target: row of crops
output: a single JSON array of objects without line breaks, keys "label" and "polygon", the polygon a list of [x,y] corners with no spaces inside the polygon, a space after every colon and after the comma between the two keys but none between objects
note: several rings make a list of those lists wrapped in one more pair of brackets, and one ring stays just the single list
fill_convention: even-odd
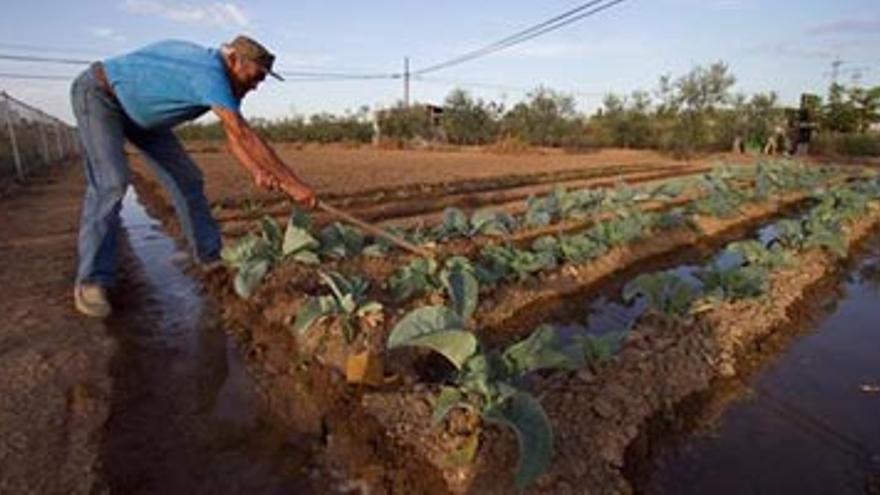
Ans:
[{"label": "row of crops", "polygon": [[[760,201],[788,191],[807,190],[833,175],[832,169],[816,169],[782,163],[765,163],[753,168],[718,167],[715,171],[701,177],[669,180],[656,185],[635,188],[622,184],[612,189],[566,191],[559,187],[545,197],[531,197],[525,201],[526,211],[519,216],[489,209],[478,210],[469,216],[459,208],[446,208],[442,223],[432,226],[421,225],[408,229],[389,228],[389,232],[422,246],[433,248],[465,238],[473,245],[489,244],[480,256],[487,262],[476,265],[488,283],[505,276],[498,271],[512,272],[520,278],[550,265],[553,251],[561,254],[564,261],[583,262],[602,253],[602,246],[609,247],[626,243],[652,227],[668,230],[691,224],[688,219],[697,214],[724,217],[734,215],[740,206],[750,200]],[[284,229],[268,216],[260,220],[260,232],[249,235],[223,252],[224,261],[237,270],[236,289],[242,297],[248,297],[273,267],[286,261],[317,265],[361,256],[384,257],[394,254],[394,246],[382,238],[370,239],[357,229],[337,222],[315,233],[309,215],[295,209]],[[586,225],[602,214],[610,218],[578,233],[539,238],[531,250],[518,248],[511,242],[498,244],[504,240],[529,238],[528,233],[554,226]],[[684,206],[653,214],[642,212],[639,206],[650,202],[671,204],[687,191],[696,197]],[[419,273],[434,265],[416,260],[408,272]],[[738,186],[745,181],[753,183],[755,188],[743,189]]]},{"label": "row of crops", "polygon": [[[839,170],[780,162],[740,168],[720,167],[705,175],[634,188],[623,185],[609,190],[554,191],[547,196],[529,198],[521,215],[485,210],[468,215],[460,209],[448,208],[441,224],[394,231],[413,242],[435,249],[436,257],[412,258],[347,226],[335,223],[316,232],[306,214],[295,210],[284,229],[268,217],[260,221],[259,230],[224,250],[224,259],[235,271],[234,288],[242,298],[253,297],[265,280],[284,274],[287,264],[315,267],[308,275],[319,280],[318,288],[305,297],[289,327],[296,338],[314,332],[337,333],[352,347],[367,329],[382,333],[385,353],[404,348],[424,348],[443,356],[455,370],[443,379],[434,402],[434,423],[440,423],[453,408],[463,408],[487,420],[509,426],[518,437],[521,457],[516,476],[516,484],[523,488],[548,468],[554,448],[550,423],[540,403],[524,383],[531,373],[601,366],[618,349],[627,329],[600,335],[592,331],[562,332],[556,326],[540,325],[521,339],[496,348],[488,346],[479,324],[480,300],[499,290],[571,267],[586,266],[618,248],[643,242],[646,238],[699,229],[699,218],[734,218],[750,203],[760,204],[793,194],[809,197],[809,210],[798,218],[780,220],[772,226],[772,236],[758,240],[736,240],[718,257],[689,273],[670,271],[641,274],[625,285],[620,297],[627,303],[645,305],[649,314],[681,322],[723,301],[760,297],[767,289],[774,271],[794,267],[800,254],[815,247],[845,256],[847,224],[865,214],[880,198],[880,182],[873,178],[848,178]],[[382,259],[394,265],[391,276],[380,278],[352,272],[361,261],[372,258]],[[564,224],[558,233],[530,238],[521,234]],[[450,249],[463,242],[472,249]]]}]

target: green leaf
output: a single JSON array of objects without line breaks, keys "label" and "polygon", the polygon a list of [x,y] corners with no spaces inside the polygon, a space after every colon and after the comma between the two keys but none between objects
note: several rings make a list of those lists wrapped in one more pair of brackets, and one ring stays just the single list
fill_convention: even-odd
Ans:
[{"label": "green leaf", "polygon": [[461,369],[462,365],[476,352],[477,346],[477,341],[475,336],[471,332],[464,330],[446,330],[425,334],[411,338],[398,344],[398,346],[423,347],[433,350],[447,358],[457,369]]},{"label": "green leaf", "polygon": [[624,287],[622,295],[624,301],[629,302],[640,296],[644,297],[652,309],[668,316],[683,317],[689,313],[692,304],[699,294],[699,290],[672,272],[660,272],[651,274],[641,274]]},{"label": "green leaf", "polygon": [[438,268],[437,262],[432,258],[418,258],[413,260],[407,265],[399,269],[388,281],[388,287],[390,288],[392,295],[396,301],[403,301],[415,296],[426,294],[432,292],[439,287],[440,283],[436,278],[436,272]]},{"label": "green leaf", "polygon": [[441,237],[466,235],[469,230],[469,224],[467,216],[461,209],[453,207],[447,207],[443,213],[443,223],[441,227]]},{"label": "green leaf", "polygon": [[443,387],[434,401],[434,410],[432,416],[432,425],[435,426],[441,422],[451,410],[462,402],[464,398],[463,394],[458,389],[451,387]]},{"label": "green leaf", "polygon": [[269,269],[270,262],[266,260],[256,260],[242,264],[239,268],[234,281],[234,288],[237,294],[241,297],[247,299],[261,282]]},{"label": "green leaf", "polygon": [[754,240],[745,240],[731,243],[727,246],[726,251],[733,253],[737,253],[745,259],[749,265],[757,266],[769,269],[788,267],[792,265],[793,261],[791,253],[776,243],[766,248],[760,241]]},{"label": "green leaf", "polygon": [[460,316],[445,306],[428,306],[413,310],[406,315],[395,325],[390,334],[387,342],[389,348],[397,347],[414,338],[430,333],[448,330],[453,330],[465,328],[465,322]]},{"label": "green leaf", "polygon": [[350,284],[342,275],[337,272],[327,272],[319,271],[318,273],[323,283],[329,287],[333,293],[335,299],[340,300],[348,293],[350,293]]},{"label": "green leaf", "polygon": [[301,309],[298,313],[294,324],[291,330],[297,335],[303,335],[319,317],[330,315],[334,313],[333,309],[335,305],[331,296],[321,296],[319,297],[311,297]]},{"label": "green leaf", "polygon": [[553,434],[551,425],[540,403],[532,396],[524,392],[518,392],[501,404],[486,410],[483,414],[484,418],[510,427],[516,434],[519,446],[520,457],[515,478],[517,488],[521,490],[546,471],[552,459],[553,451]]},{"label": "green leaf", "polygon": [[309,231],[312,226],[312,220],[310,215],[298,207],[294,207],[290,218],[288,221],[288,225],[292,225],[299,228]]},{"label": "green leaf", "polygon": [[459,379],[459,385],[462,390],[482,395],[487,402],[491,398],[493,391],[496,387],[493,386],[495,374],[493,370],[500,367],[491,364],[498,360],[497,353],[478,353],[473,356],[465,363],[463,372]]},{"label": "green leaf", "polygon": [[709,294],[713,294],[725,299],[734,300],[759,296],[766,292],[768,281],[768,273],[766,269],[760,266],[737,266],[725,268],[713,263],[697,273],[697,277],[704,283],[704,291]]},{"label": "green leaf", "polygon": [[443,281],[449,295],[452,308],[462,319],[466,320],[470,318],[476,309],[478,301],[479,285],[473,273],[460,265],[444,272]]},{"label": "green leaf", "polygon": [[345,293],[342,297],[337,299],[336,301],[342,313],[347,315],[352,314],[355,312],[358,306],[356,301],[351,293]]},{"label": "green leaf", "polygon": [[305,229],[289,224],[285,232],[282,247],[282,255],[286,256],[304,250],[313,250],[318,249],[319,245],[318,241]]},{"label": "green leaf", "polygon": [[221,251],[221,257],[228,265],[237,266],[255,257],[264,255],[269,252],[268,246],[266,242],[263,238],[252,235],[248,235],[243,238],[233,245],[224,247]]},{"label": "green leaf", "polygon": [[457,368],[461,368],[462,364],[475,353],[477,346],[476,337],[470,332],[462,330],[465,326],[460,316],[444,306],[417,308],[405,316],[392,330],[387,343],[389,349],[405,346],[419,346],[429,348],[443,355],[453,363]]},{"label": "green leaf", "polygon": [[541,325],[530,336],[508,347],[504,352],[502,356],[511,376],[518,377],[537,370],[554,368],[563,369],[580,369],[584,364],[583,354],[578,346],[566,346],[563,342],[555,328],[549,325]]},{"label": "green leaf", "polygon": [[472,236],[480,234],[494,236],[504,236],[509,235],[508,223],[509,218],[502,213],[499,213],[489,209],[482,209],[474,213],[471,218],[471,226],[470,235]]},{"label": "green leaf", "polygon": [[372,313],[381,312],[383,309],[383,305],[376,301],[368,301],[368,302],[361,304],[358,308],[356,312],[357,316],[362,317]]},{"label": "green leaf", "polygon": [[661,198],[666,199],[673,199],[681,195],[683,188],[683,183],[675,181],[671,181],[662,184],[653,189],[649,194],[651,199]]},{"label": "green leaf", "polygon": [[605,246],[597,242],[586,235],[580,234],[578,235],[564,235],[560,236],[559,249],[561,257],[565,260],[574,263],[581,263],[595,258],[604,252]]},{"label": "green leaf", "polygon": [[274,249],[279,249],[283,241],[283,235],[280,227],[276,221],[271,216],[265,216],[261,218],[260,222],[262,230],[262,236],[270,245]]},{"label": "green leaf", "polygon": [[320,264],[320,260],[319,256],[315,253],[310,251],[302,251],[296,253],[292,255],[292,259],[297,262],[304,264],[315,265]]},{"label": "green leaf", "polygon": [[359,254],[363,247],[364,239],[360,231],[336,222],[322,229],[320,236],[321,240],[320,242],[322,251],[328,255],[339,258],[343,258],[354,255]]},{"label": "green leaf", "polygon": [[526,226],[533,227],[545,226],[551,223],[552,219],[550,212],[546,211],[544,201],[531,196],[526,201],[527,205],[527,209],[524,222]]},{"label": "green leaf", "polygon": [[587,362],[591,364],[600,364],[611,358],[617,351],[620,347],[624,336],[624,332],[614,332],[599,336],[590,334],[582,334],[578,339]]},{"label": "green leaf", "polygon": [[387,245],[376,242],[367,246],[362,250],[362,254],[366,256],[378,258],[382,258],[388,255],[389,249]]}]

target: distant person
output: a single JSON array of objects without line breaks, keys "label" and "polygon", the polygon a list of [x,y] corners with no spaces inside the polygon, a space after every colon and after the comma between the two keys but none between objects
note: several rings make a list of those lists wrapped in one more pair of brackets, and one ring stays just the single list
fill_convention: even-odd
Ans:
[{"label": "distant person", "polygon": [[771,134],[767,139],[762,153],[769,155],[782,154],[787,156],[788,152],[789,146],[785,128],[781,125],[777,125]]},{"label": "distant person", "polygon": [[811,142],[812,136],[817,127],[812,110],[805,95],[802,95],[800,107],[798,111],[796,126],[797,136],[795,144],[795,148],[793,154],[797,156],[805,156],[809,154],[809,146]]},{"label": "distant person", "polygon": [[129,165],[124,149],[125,139],[142,151],[148,163],[171,196],[187,239],[197,260],[206,265],[218,263],[221,247],[221,236],[204,193],[202,172],[185,151],[171,129],[179,124],[197,118],[210,110],[219,118],[227,136],[230,149],[241,165],[251,173],[256,184],[266,189],[281,189],[305,206],[312,207],[317,203],[314,191],[283,163],[269,145],[253,131],[240,113],[241,99],[269,75],[281,79],[272,69],[275,56],[253,39],[239,36],[216,50],[183,41],[162,41],[124,55],[97,62],[77,77],[72,86],[71,98],[85,157],[86,190],[81,219],[78,244],[78,266],[74,291],[75,306],[81,313],[95,317],[107,317],[111,312],[106,290],[115,284],[120,206],[129,182]]}]

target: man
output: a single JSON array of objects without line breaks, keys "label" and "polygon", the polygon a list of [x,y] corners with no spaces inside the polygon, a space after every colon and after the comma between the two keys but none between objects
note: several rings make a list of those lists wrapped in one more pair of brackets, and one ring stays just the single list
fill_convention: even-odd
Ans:
[{"label": "man", "polygon": [[283,163],[269,146],[249,126],[240,113],[240,100],[269,75],[281,79],[272,69],[275,56],[253,39],[241,35],[218,50],[180,41],[164,41],[93,65],[76,79],[71,90],[72,105],[84,151],[87,186],[81,220],[78,245],[78,265],[74,294],[75,307],[86,315],[103,318],[112,313],[106,291],[115,281],[120,206],[129,182],[129,166],[124,150],[126,139],[143,152],[147,162],[170,193],[188,242],[200,263],[209,264],[219,260],[221,237],[204,194],[202,174],[172,132],[173,126],[196,118],[210,110],[219,118],[226,133],[230,149],[242,166],[250,172],[258,186],[270,189],[281,189],[302,205],[312,207],[317,203],[314,191]]}]

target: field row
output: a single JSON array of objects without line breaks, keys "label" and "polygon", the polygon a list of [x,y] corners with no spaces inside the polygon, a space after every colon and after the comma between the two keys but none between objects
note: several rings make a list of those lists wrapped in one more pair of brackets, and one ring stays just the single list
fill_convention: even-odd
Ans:
[{"label": "field row", "polygon": [[[669,365],[697,369],[671,346],[656,348],[635,337],[665,328],[703,328],[712,316],[739,304],[760,305],[763,296],[776,289],[776,279],[805,258],[845,255],[855,225],[876,215],[880,183],[832,169],[819,169],[788,163],[771,163],[752,168],[722,168],[692,178],[661,181],[642,188],[572,191],[557,189],[546,196],[530,198],[520,213],[490,212],[471,215],[448,207],[440,224],[397,232],[436,250],[433,258],[416,258],[381,245],[353,230],[333,223],[317,230],[302,214],[293,215],[285,228],[266,217],[258,230],[225,250],[232,273],[210,275],[208,284],[223,303],[225,322],[242,335],[257,362],[344,374],[352,381],[381,387],[376,393],[329,386],[316,401],[333,412],[343,407],[370,428],[352,433],[325,410],[324,423],[345,430],[350,442],[371,444],[380,437],[393,439],[370,461],[372,468],[391,470],[415,491],[430,491],[427,473],[436,470],[448,490],[506,493],[518,486],[553,493],[559,482],[601,481],[610,487],[623,482],[620,473],[591,458],[567,436],[621,458],[632,433],[658,406],[642,402],[619,413],[630,425],[610,437],[568,416],[573,403],[591,413],[584,415],[602,425],[611,400],[620,401],[617,386],[635,387],[664,376],[647,376],[633,353],[653,352],[658,359],[680,359]],[[615,294],[608,308],[635,316],[612,332],[565,323],[569,301],[576,305],[595,294]],[[281,403],[303,401],[301,384],[292,393],[292,375],[272,373],[272,393]],[[563,456],[577,452],[585,467],[572,469],[570,461],[554,462],[554,430],[564,430]],[[700,373],[716,373],[733,360],[727,347],[707,350],[713,357],[711,366]],[[509,425],[519,440],[520,462],[509,440],[481,420]],[[669,395],[676,399],[704,385],[708,375],[700,374]],[[519,465],[511,480],[493,479],[486,466],[507,471],[512,463]],[[681,338],[681,349],[708,345],[702,333],[698,339]],[[748,234],[763,225],[773,234],[752,240]],[[686,272],[666,268],[697,260],[700,264]],[[579,377],[594,377],[584,391]],[[634,398],[644,401],[659,387]],[[594,386],[613,390],[597,395]],[[726,245],[719,256],[707,256]],[[450,456],[465,460],[449,464]]]}]

